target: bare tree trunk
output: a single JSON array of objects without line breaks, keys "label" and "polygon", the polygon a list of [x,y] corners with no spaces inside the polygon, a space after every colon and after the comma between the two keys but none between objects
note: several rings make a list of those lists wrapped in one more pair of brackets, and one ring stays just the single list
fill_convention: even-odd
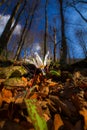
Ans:
[{"label": "bare tree trunk", "polygon": [[[25,42],[25,40],[29,30],[30,30],[33,18],[34,18],[34,13],[38,5],[39,0],[37,1],[36,2],[34,6],[33,4],[32,12],[31,11],[29,15],[28,14],[28,19],[27,17],[26,22],[23,30],[21,36],[18,46],[15,57],[14,56],[14,60],[19,60],[20,54],[22,49]],[[32,17],[31,14],[31,12],[32,13]],[[30,18],[31,16],[31,20]],[[28,27],[27,28],[27,26],[28,26]]]},{"label": "bare tree trunk", "polygon": [[54,53],[53,51],[54,59],[54,63],[56,60],[56,48],[57,44],[56,35],[56,29],[54,27]]},{"label": "bare tree trunk", "polygon": [[61,65],[65,65],[67,61],[67,46],[65,34],[65,25],[64,27],[65,23],[64,20],[63,7],[63,1],[61,0],[59,0],[60,6],[60,10],[61,24],[61,38],[62,36],[61,45],[61,54],[60,61]]},{"label": "bare tree trunk", "polygon": [[9,41],[13,31],[14,31],[14,29],[16,26],[19,19],[19,16],[21,15],[19,11],[19,13],[20,15],[19,14],[12,28],[11,27],[15,18],[15,16],[17,13],[19,9],[21,4],[21,0],[19,0],[14,8],[10,18],[8,21],[4,30],[0,37],[0,55],[4,49],[7,45]]},{"label": "bare tree trunk", "polygon": [[19,58],[20,52],[22,48],[23,44],[23,39],[26,29],[28,20],[26,20],[26,22],[22,32],[20,40],[18,46],[15,57],[14,56],[14,60],[18,60]]},{"label": "bare tree trunk", "polygon": [[44,58],[47,52],[47,40],[48,28],[48,21],[47,10],[48,0],[46,0],[45,7],[45,28],[44,41]]}]

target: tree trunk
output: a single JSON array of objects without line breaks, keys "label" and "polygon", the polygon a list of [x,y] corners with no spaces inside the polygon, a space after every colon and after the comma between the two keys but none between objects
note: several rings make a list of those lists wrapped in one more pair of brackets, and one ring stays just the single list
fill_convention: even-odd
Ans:
[{"label": "tree trunk", "polygon": [[2,53],[5,47],[7,47],[7,45],[9,41],[13,31],[15,27],[17,24],[17,22],[15,26],[13,26],[14,28],[11,28],[12,25],[15,18],[15,16],[17,13],[20,7],[21,3],[21,1],[19,0],[14,8],[10,18],[7,23],[3,32],[0,37],[0,55]]},{"label": "tree trunk", "polygon": [[26,30],[27,24],[28,21],[26,19],[26,22],[22,32],[20,40],[18,46],[15,57],[14,56],[14,60],[18,60],[20,55],[21,50],[23,45],[23,38]]},{"label": "tree trunk", "polygon": [[48,0],[46,0],[45,7],[45,28],[44,41],[44,58],[47,52],[47,40],[48,28],[48,21],[47,10]]},{"label": "tree trunk", "polygon": [[[23,30],[21,36],[18,46],[15,57],[14,56],[14,60],[19,60],[20,54],[22,49],[25,42],[25,40],[29,30],[30,30],[33,18],[34,18],[34,13],[38,5],[39,0],[38,2],[37,0],[34,6],[33,4],[32,12],[31,11],[29,15],[28,14],[28,19],[27,17],[26,22]],[[31,16],[31,12],[32,14],[32,16]],[[29,18],[31,17],[31,19]],[[28,27],[27,28],[27,26],[28,26]]]},{"label": "tree trunk", "polygon": [[64,24],[65,26],[64,20],[63,7],[63,1],[61,0],[59,0],[60,6],[60,10],[61,24],[61,38],[62,36],[61,45],[61,50],[60,61],[61,65],[65,65],[67,62],[67,46],[65,34],[65,28]]},{"label": "tree trunk", "polygon": [[54,27],[54,49],[53,53],[54,57],[54,63],[56,60],[56,47],[57,43],[56,38],[56,29]]}]

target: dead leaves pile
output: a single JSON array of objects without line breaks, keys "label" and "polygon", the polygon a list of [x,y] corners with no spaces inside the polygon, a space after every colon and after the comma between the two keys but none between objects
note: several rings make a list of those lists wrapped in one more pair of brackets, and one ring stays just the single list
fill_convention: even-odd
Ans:
[{"label": "dead leaves pile", "polygon": [[[51,80],[53,79],[48,79],[42,75],[41,74],[35,75],[32,79],[24,78],[26,77],[21,77],[21,81],[23,81],[23,85],[22,83],[15,86],[15,84],[12,84],[12,85],[8,87],[4,85],[5,80],[1,79],[0,80],[0,117],[0,129],[3,130],[6,128],[6,130],[10,130],[10,126],[13,130],[17,129],[20,130],[20,129],[27,130],[34,130],[32,123],[28,116],[26,109],[26,107],[24,103],[24,99],[26,98],[31,99],[37,99],[38,104],[41,106],[43,113],[44,118],[46,121],[48,126],[48,130],[87,130],[87,81],[87,77],[83,77],[83,76],[77,73],[75,75],[74,73],[72,80],[71,79],[67,79],[65,83],[60,82],[62,81],[55,82]],[[13,124],[12,126],[10,125]]]}]

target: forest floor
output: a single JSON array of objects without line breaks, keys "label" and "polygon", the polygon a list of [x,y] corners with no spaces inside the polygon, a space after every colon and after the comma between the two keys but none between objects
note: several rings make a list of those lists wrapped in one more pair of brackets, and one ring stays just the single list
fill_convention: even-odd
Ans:
[{"label": "forest floor", "polygon": [[12,64],[8,64],[0,61],[0,130],[35,130],[32,122],[27,112],[27,108],[24,101],[25,99],[36,100],[38,105],[41,107],[41,111],[46,122],[48,127],[48,130],[87,130],[87,67],[83,65],[83,62],[78,64],[82,65],[81,64],[84,66],[80,66],[77,64],[75,64],[71,66],[72,70],[70,69],[65,70],[61,70],[61,75],[59,76],[49,74],[49,72],[47,76],[44,76],[40,73],[31,74],[32,71],[33,73],[33,68],[31,67],[27,74],[23,69],[22,72],[20,66],[24,67],[20,62]]}]

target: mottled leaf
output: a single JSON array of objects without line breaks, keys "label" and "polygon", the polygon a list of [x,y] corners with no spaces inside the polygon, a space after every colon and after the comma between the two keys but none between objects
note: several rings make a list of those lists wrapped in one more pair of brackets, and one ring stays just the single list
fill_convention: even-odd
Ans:
[{"label": "mottled leaf", "polygon": [[28,113],[31,119],[34,126],[35,130],[47,130],[48,129],[47,126],[46,122],[43,117],[41,107],[40,107],[38,103],[37,105],[37,101],[33,99],[32,100],[28,99],[25,99],[25,101],[27,108]]}]

